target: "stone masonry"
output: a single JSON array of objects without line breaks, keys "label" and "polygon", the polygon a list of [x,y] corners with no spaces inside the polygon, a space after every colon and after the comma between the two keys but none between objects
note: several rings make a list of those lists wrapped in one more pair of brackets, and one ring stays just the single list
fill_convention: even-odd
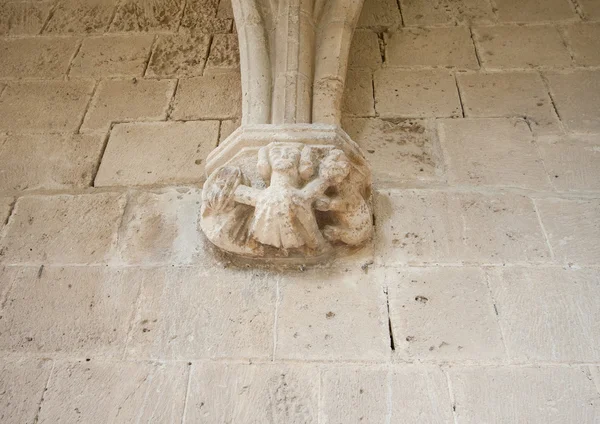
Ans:
[{"label": "stone masonry", "polygon": [[285,270],[237,268],[220,259],[198,227],[206,155],[240,125],[241,107],[238,43],[228,0],[0,0],[0,422],[7,423],[390,423],[496,423],[593,424],[600,422],[600,6],[599,0],[366,0],[352,46],[342,118],[343,128],[367,153],[374,175],[375,238],[365,250],[326,266]]}]

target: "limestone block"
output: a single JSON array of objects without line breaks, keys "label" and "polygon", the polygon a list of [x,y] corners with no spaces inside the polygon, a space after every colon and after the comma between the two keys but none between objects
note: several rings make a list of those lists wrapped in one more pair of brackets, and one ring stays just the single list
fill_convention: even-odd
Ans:
[{"label": "limestone block", "polygon": [[556,260],[562,263],[588,264],[597,265],[600,257],[600,244],[596,241],[600,240],[600,201],[594,199],[584,200],[538,199],[536,205],[540,213],[540,217]]},{"label": "limestone block", "polygon": [[240,118],[235,120],[225,120],[221,121],[219,136],[219,144],[229,137],[234,131],[240,127],[241,123]]},{"label": "limestone block", "polygon": [[88,0],[84,1],[76,0],[60,0],[53,11],[52,16],[45,28],[43,33],[70,34],[79,34],[102,33],[108,28],[114,13],[117,1],[115,0]]},{"label": "limestone block", "polygon": [[219,1],[215,0],[196,0],[186,4],[185,10],[181,21],[180,30],[185,33],[198,34],[211,34],[231,32],[232,28],[234,28],[233,19],[217,17]]},{"label": "limestone block", "polygon": [[[280,283],[280,297],[278,306],[276,358],[299,360],[356,360],[385,361],[389,356],[390,349],[385,304],[385,296],[382,289],[375,282],[375,277],[362,271],[335,271],[316,270],[295,275],[285,276]],[[353,319],[357,313],[361,316],[360,320]]]},{"label": "limestone block", "polygon": [[6,38],[0,40],[0,55],[2,59],[0,63],[0,75],[4,78],[59,78],[66,75],[70,61],[77,48],[77,40],[71,37],[59,38],[46,38],[33,37],[29,38]]},{"label": "limestone block", "polygon": [[600,89],[600,71],[590,70],[582,70],[563,73],[549,73],[545,75],[549,81],[550,91],[556,105],[560,118],[569,130],[580,133],[596,133],[600,132],[600,98],[597,94]]},{"label": "limestone block", "polygon": [[193,36],[188,34],[176,34],[174,35],[162,35],[158,36],[156,43],[148,68],[146,72],[146,76],[153,77],[184,77],[201,76],[204,69],[204,65],[208,55],[208,51],[210,43],[210,36],[203,34]]},{"label": "limestone block", "polygon": [[379,44],[379,39],[377,33],[369,30],[356,30],[353,35],[351,47],[349,55],[349,63],[348,65],[350,69],[361,68],[373,69],[374,70],[380,68],[382,64],[382,59]]},{"label": "limestone block", "polygon": [[432,1],[410,0],[399,0],[405,25],[410,26],[417,26],[437,24],[469,24],[473,23],[482,24],[489,24],[495,22],[495,17],[490,3],[477,0],[440,0]]},{"label": "limestone block", "polygon": [[210,75],[180,80],[174,104],[174,108],[171,118],[179,120],[204,119],[231,119],[241,116],[241,88],[240,75],[236,73],[226,73],[228,74]]},{"label": "limestone block", "polygon": [[555,21],[573,19],[577,18],[575,11],[571,4],[568,0],[495,0],[496,14],[497,12],[500,21],[507,22],[522,22],[527,23],[539,21]]},{"label": "limestone block", "polygon": [[0,392],[2,395],[0,398],[0,421],[7,423],[16,423],[16,422],[27,423],[35,422],[38,414],[39,403],[42,398],[45,386],[51,371],[52,365],[52,361],[48,360],[28,359],[21,359],[23,360],[9,361],[3,360],[0,364]]},{"label": "limestone block", "polygon": [[219,2],[217,16],[219,18],[227,18],[232,19],[234,18],[233,14],[232,1],[230,0],[223,0]]},{"label": "limestone block", "polygon": [[193,366],[184,423],[258,423],[317,424],[319,412],[319,373],[317,367],[305,365],[273,365],[269,364],[259,365],[216,363],[206,362]]},{"label": "limestone block", "polygon": [[185,3],[185,0],[161,0],[149,2],[142,0],[125,0],[120,2],[110,28],[111,32],[124,31],[141,31],[145,32],[156,31],[176,31],[181,20]]},{"label": "limestone block", "polygon": [[77,422],[117,423],[148,422],[174,423],[180,421],[183,414],[188,379],[189,365],[181,363],[107,362],[92,361],[62,362],[57,363],[45,394],[42,408],[39,415],[39,423]]},{"label": "limestone block", "polygon": [[588,66],[596,66],[600,65],[600,23],[597,22],[593,23],[584,23],[572,25],[565,27],[566,36],[574,56],[575,63],[579,65]]},{"label": "limestone block", "polygon": [[487,195],[474,193],[411,190],[387,193],[381,191],[376,197],[376,256],[380,262],[389,265],[408,263],[480,263],[537,262],[549,260],[549,253],[531,200],[523,196],[512,194]]},{"label": "limestone block", "polygon": [[141,77],[143,73],[150,54],[151,46],[153,42],[153,35],[140,35],[124,36],[118,35],[116,36],[102,36],[85,38],[79,52],[73,61],[69,75],[79,77],[108,77],[131,76]]},{"label": "limestone block", "polygon": [[461,185],[504,186],[543,190],[551,187],[541,159],[538,154],[532,135],[525,120],[499,119],[467,119],[453,120],[449,119],[441,121],[439,129],[441,143],[447,161],[448,179],[450,183]]},{"label": "limestone block", "polygon": [[202,164],[209,151],[217,145],[219,121],[198,121],[196,122],[166,122],[121,124],[114,126],[95,181],[95,186],[120,186],[164,184],[186,184],[199,182],[202,178]]},{"label": "limestone block", "polygon": [[104,80],[99,83],[81,128],[81,131],[99,131],[106,132],[110,127],[111,123],[133,121],[157,121],[166,119],[168,106],[174,92],[176,83],[174,80],[133,80]]},{"label": "limestone block", "polygon": [[342,110],[348,114],[358,116],[375,116],[373,89],[372,76],[371,71],[365,70],[356,70],[350,69],[347,73],[347,78]]},{"label": "limestone block", "polygon": [[206,65],[206,72],[209,73],[227,72],[229,71],[239,73],[240,69],[240,57],[238,39],[237,34],[215,34],[210,49],[210,53]]},{"label": "limestone block", "polygon": [[600,313],[597,300],[600,293],[600,275],[596,269],[526,268],[489,269],[489,282],[493,298],[495,299],[505,342],[511,359],[518,362],[597,362],[600,357]]},{"label": "limestone block", "polygon": [[400,26],[402,22],[398,5],[395,0],[365,0],[357,26],[359,28],[370,28],[381,31],[387,29],[385,28]]},{"label": "limestone block", "polygon": [[273,331],[276,288],[275,276],[260,272],[249,273],[242,271],[216,268],[176,267],[169,266],[164,268],[150,269],[145,273],[139,301],[139,308],[133,323],[127,350],[128,357],[136,360],[143,358],[166,360],[186,360],[204,358],[270,359],[273,352]]},{"label": "limestone block", "polygon": [[546,88],[541,78],[537,73],[519,72],[509,72],[505,73],[458,73],[457,78],[466,117],[527,117],[533,131],[538,135],[547,135],[559,133],[559,124]]},{"label": "limestone block", "polygon": [[386,44],[386,63],[390,66],[428,66],[451,67],[470,69],[475,69],[479,68],[469,28],[460,26],[459,27],[437,28],[410,28],[389,33]]},{"label": "limestone block", "polygon": [[14,199],[9,197],[0,197],[0,231],[4,225],[8,222],[9,216],[12,209],[12,206],[14,202]]},{"label": "limestone block", "polygon": [[381,118],[410,117],[458,117],[462,115],[459,97],[454,76],[448,71],[428,70],[416,71],[393,69],[388,68],[377,71],[374,75],[375,97],[375,107]]},{"label": "limestone block", "polygon": [[39,2],[24,2],[8,1],[2,3],[2,10],[0,10],[0,35],[35,35],[39,34],[50,12],[52,4]]},{"label": "limestone block", "polygon": [[125,197],[114,192],[89,195],[31,196],[18,198],[13,214],[14,215],[6,229],[6,235],[3,241],[3,258],[5,263],[90,263],[105,262],[109,260],[113,252],[117,229],[125,204]]},{"label": "limestone block", "polygon": [[558,424],[571,423],[592,424],[596,422],[600,412],[600,398],[590,378],[587,368],[574,366],[516,367],[507,366],[498,368],[485,367],[457,368],[450,368],[449,373],[456,404],[456,416],[458,422],[467,424],[486,423],[507,423],[521,420],[533,424]]},{"label": "limestone block", "polygon": [[43,135],[28,135],[10,134],[4,144],[0,144],[0,190],[9,190],[61,189],[73,187],[90,187],[98,163],[104,143],[102,136],[53,134]]},{"label": "limestone block", "polygon": [[496,319],[493,302],[490,296],[484,272],[477,268],[453,267],[439,267],[435,268],[391,268],[386,271],[384,278],[388,287],[391,326],[394,337],[395,351],[395,358],[404,361],[428,360],[445,361],[472,361],[495,362],[506,360],[500,328]]},{"label": "limestone block", "polygon": [[520,68],[528,68],[544,66],[571,66],[571,57],[556,27],[544,25],[532,26],[517,26],[507,25],[505,26],[474,27],[473,31],[479,54],[484,68],[491,69]]},{"label": "limestone block", "polygon": [[560,191],[600,191],[600,146],[593,144],[585,144],[582,142],[566,142],[562,143],[550,144],[542,143],[538,147],[553,186]]},{"label": "limestone block", "polygon": [[13,286],[8,293],[0,322],[0,345],[3,351],[52,355],[56,354],[93,357],[121,357],[125,346],[127,334],[139,290],[140,278],[133,269],[115,269],[102,266],[90,267],[30,266],[26,267],[10,267],[15,272]]},{"label": "limestone block", "polygon": [[582,10],[584,15],[585,19],[590,20],[600,20],[600,4],[595,0],[578,0],[578,4]]}]

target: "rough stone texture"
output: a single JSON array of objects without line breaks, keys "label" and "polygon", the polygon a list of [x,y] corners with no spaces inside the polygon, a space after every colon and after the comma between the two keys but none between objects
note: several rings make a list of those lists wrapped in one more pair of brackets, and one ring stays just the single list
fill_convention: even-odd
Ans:
[{"label": "rough stone texture", "polygon": [[2,3],[2,10],[0,10],[0,35],[35,35],[39,34],[51,10],[51,3],[33,2],[23,2],[10,1]]},{"label": "rough stone texture", "polygon": [[125,198],[116,192],[90,195],[29,196],[18,199],[13,212],[14,215],[6,229],[6,235],[2,242],[2,256],[4,263],[87,263],[104,262],[109,259],[114,247],[116,232],[125,205]]},{"label": "rough stone texture", "polygon": [[461,108],[454,75],[446,71],[435,71],[427,70],[415,71],[392,69],[387,68],[374,73],[375,100],[375,107],[381,118],[409,117],[457,117],[462,115]]},{"label": "rough stone texture", "polygon": [[183,32],[195,34],[220,33],[230,32],[233,26],[233,19],[216,17],[219,2],[215,0],[198,0],[200,1],[187,2],[181,23],[180,28]]},{"label": "rough stone texture", "polygon": [[8,136],[5,143],[0,145],[0,190],[9,190],[61,189],[73,187],[89,187],[103,148],[103,138],[98,136],[57,134],[41,135],[21,135],[13,134]]},{"label": "rough stone texture", "polygon": [[44,403],[39,415],[39,423],[78,422],[117,423],[146,422],[179,422],[183,414],[188,375],[190,366],[184,363],[161,364],[157,363],[131,362],[77,361],[79,362],[60,362],[56,364],[44,398]]},{"label": "rough stone texture", "polygon": [[490,275],[490,288],[495,301],[508,353],[513,361],[528,363],[535,361],[560,362],[598,362],[600,358],[600,313],[596,300],[600,294],[600,275],[597,269],[588,269],[578,270],[555,268],[509,268],[488,271]]},{"label": "rough stone texture", "polygon": [[349,58],[349,63],[348,65],[350,69],[358,68],[377,69],[382,65],[382,56],[380,51],[378,35],[374,32],[369,30],[356,30],[353,36]]},{"label": "rough stone texture", "polygon": [[558,113],[564,123],[571,131],[584,133],[586,132],[599,133],[600,131],[600,97],[596,95],[600,89],[600,71],[584,70],[580,70],[566,73],[551,73],[545,74],[549,82],[551,94],[557,107]]},{"label": "rough stone texture", "polygon": [[477,0],[437,0],[433,1],[411,0],[399,0],[402,10],[403,19],[405,24],[411,26],[415,26],[437,24],[462,24],[475,23],[488,24],[495,21],[494,13],[490,3]]},{"label": "rough stone texture", "polygon": [[344,96],[342,111],[350,115],[361,116],[375,116],[373,89],[372,74],[370,71],[350,69],[347,73],[346,90]]},{"label": "rough stone texture", "polygon": [[59,78],[66,74],[72,56],[76,50],[78,40],[70,38],[57,38],[49,39],[27,38],[0,39],[0,55],[2,59],[0,63],[0,76],[4,78]]},{"label": "rough stone texture", "polygon": [[600,396],[593,385],[587,368],[558,366],[538,367],[531,367],[469,368],[451,368],[449,372],[456,403],[456,416],[459,423],[490,423],[513,422],[527,416],[527,422],[538,424],[554,424],[573,423],[592,424],[596,422],[600,412]]},{"label": "rough stone texture", "polygon": [[578,0],[577,3],[582,9],[585,18],[589,20],[600,20],[600,4],[595,0]]},{"label": "rough stone texture", "polygon": [[0,99],[0,130],[31,132],[71,132],[77,129],[83,118],[84,111],[93,90],[93,82],[84,80],[71,81],[36,81],[16,83],[11,83],[4,91]]},{"label": "rough stone texture", "polygon": [[568,42],[574,57],[575,63],[584,66],[595,66],[600,65],[600,23],[583,23],[566,27],[565,31]]},{"label": "rough stone texture", "polygon": [[206,65],[206,73],[217,72],[222,72],[226,71],[239,72],[240,64],[238,39],[237,34],[216,34],[213,39],[211,44],[210,51]]},{"label": "rough stone texture", "polygon": [[[202,179],[202,163],[206,155],[217,145],[219,125],[218,121],[200,121],[194,122],[146,123],[121,124],[114,126],[95,181],[95,186],[143,185],[180,183],[196,183]],[[164,163],[163,167],[158,167],[156,163]]]},{"label": "rough stone texture", "polygon": [[387,265],[410,263],[464,262],[471,263],[537,262],[549,259],[549,253],[531,200],[523,196],[511,194],[486,195],[471,193],[412,190],[389,193],[379,192],[376,198],[376,250],[378,260]]},{"label": "rough stone texture", "polygon": [[146,74],[146,76],[153,77],[184,77],[201,76],[203,72],[205,63],[208,56],[208,51],[210,43],[210,37],[203,34],[192,36],[188,34],[178,34],[176,35],[162,35],[158,37]]},{"label": "rough stone texture", "polygon": [[365,0],[358,23],[358,28],[363,28],[368,27],[376,30],[380,30],[387,27],[400,26],[402,22],[402,20],[398,6],[395,0]]},{"label": "rough stone texture", "polygon": [[600,203],[599,199],[584,200],[548,199],[538,199],[536,205],[540,214],[540,218],[546,232],[548,240],[557,261],[564,264],[570,263],[581,264],[597,264],[600,253],[600,245],[596,242],[600,237]]},{"label": "rough stone texture", "polygon": [[43,33],[70,34],[82,34],[101,33],[105,31],[110,24],[116,6],[117,0],[86,0],[82,2],[81,0],[60,0],[53,11],[52,16],[45,28]]},{"label": "rough stone texture", "polygon": [[225,120],[221,121],[221,123],[219,135],[219,144],[223,141],[240,126],[241,122],[239,118],[235,120]]},{"label": "rough stone texture", "polygon": [[[426,268],[390,269],[384,274],[388,290],[391,326],[393,332],[396,358],[404,361],[427,360],[464,361],[464,360],[490,362],[505,360],[505,353],[500,329],[497,323],[493,303],[490,297],[484,272],[476,268],[445,267],[434,269]],[[469,322],[470,326],[464,326],[464,322]]]},{"label": "rough stone texture", "polygon": [[569,66],[571,62],[571,57],[556,27],[543,25],[539,26],[514,26],[494,26],[473,28],[475,40],[478,44],[480,57],[484,68],[492,69],[515,68],[527,68],[543,66]]},{"label": "rough stone texture", "polygon": [[600,191],[600,146],[593,144],[585,144],[581,142],[546,144],[540,144],[538,147],[553,186],[559,191]]},{"label": "rough stone texture", "polygon": [[185,0],[155,0],[151,1],[143,0],[122,0],[117,8],[116,15],[112,22],[110,30],[114,32],[127,31],[176,31],[179,25],[185,4]]},{"label": "rough stone texture", "polygon": [[2,228],[8,220],[14,201],[15,200],[9,197],[4,197],[0,198],[0,231]]},{"label": "rough stone texture", "polygon": [[525,22],[548,21],[554,21],[576,19],[575,11],[569,0],[494,0],[497,9],[497,13],[500,21],[509,22]]},{"label": "rough stone texture", "polygon": [[174,109],[171,117],[180,120],[203,119],[231,119],[241,116],[241,90],[240,75],[236,73],[215,75],[180,80],[174,104]]},{"label": "rough stone texture", "polygon": [[550,188],[550,183],[527,123],[522,120],[500,119],[483,119],[455,120],[447,119],[440,122],[440,141],[445,153],[449,183],[459,185],[506,186],[542,190]]},{"label": "rough stone texture", "polygon": [[389,34],[386,45],[386,64],[393,66],[426,66],[453,67],[471,69],[479,68],[469,28],[463,27],[451,27],[447,28],[411,28]]},{"label": "rough stone texture", "polygon": [[99,83],[81,128],[81,131],[107,131],[112,123],[116,122],[137,121],[157,121],[166,119],[168,105],[175,89],[176,82],[168,80],[142,80],[133,79],[129,80],[106,80]]}]

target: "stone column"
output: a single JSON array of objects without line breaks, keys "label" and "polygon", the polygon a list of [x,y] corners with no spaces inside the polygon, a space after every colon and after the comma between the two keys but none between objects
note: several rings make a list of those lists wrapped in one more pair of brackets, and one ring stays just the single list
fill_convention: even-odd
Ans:
[{"label": "stone column", "polygon": [[367,241],[372,236],[371,187],[370,169],[361,150],[340,127],[342,101],[351,39],[364,0],[233,0],[233,9],[239,38],[243,96],[242,126],[209,155],[206,165],[207,180],[204,186],[201,226],[210,241],[226,252],[252,259],[296,263],[325,260],[335,255],[346,253]]}]

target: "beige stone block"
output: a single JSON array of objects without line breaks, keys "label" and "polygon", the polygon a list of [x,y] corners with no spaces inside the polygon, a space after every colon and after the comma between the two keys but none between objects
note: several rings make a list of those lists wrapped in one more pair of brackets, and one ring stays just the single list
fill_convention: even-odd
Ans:
[{"label": "beige stone block", "polygon": [[221,0],[219,2],[217,16],[219,18],[227,18],[232,19],[234,18],[232,5],[232,1],[230,0]]},{"label": "beige stone block", "polygon": [[215,268],[169,267],[147,270],[140,295],[139,306],[132,327],[127,350],[128,357],[136,360],[141,358],[186,360],[200,358],[271,358],[273,351],[273,332],[276,290],[275,277],[258,271],[249,274],[243,271]]},{"label": "beige stone block", "polygon": [[3,257],[5,263],[96,263],[110,260],[114,247],[118,227],[125,203],[125,197],[114,192],[88,195],[31,196],[18,198],[13,214],[14,215],[6,229],[6,235],[3,241]]},{"label": "beige stone block", "polygon": [[189,2],[186,5],[180,27],[181,31],[194,34],[207,34],[224,33],[234,31],[233,19],[227,18],[222,18],[217,16],[219,5],[219,1],[215,0],[201,0]]},{"label": "beige stone block", "polygon": [[595,0],[577,0],[577,3],[582,10],[584,15],[585,19],[590,20],[600,20],[600,4]]},{"label": "beige stone block", "polygon": [[548,144],[543,143],[538,146],[542,158],[552,183],[555,188],[560,191],[600,191],[600,146],[574,142],[565,142],[563,143]]},{"label": "beige stone block", "polygon": [[600,96],[596,93],[600,93],[600,71],[590,70],[580,70],[566,73],[548,73],[546,76],[549,82],[550,90],[556,106],[559,115],[562,121],[570,131],[583,133],[587,132],[596,133],[600,132]]},{"label": "beige stone block", "polygon": [[127,335],[139,290],[140,278],[133,269],[115,269],[102,266],[86,267],[29,266],[14,268],[18,273],[9,292],[2,312],[3,318],[0,322],[0,345],[4,351],[36,354],[99,357],[120,357],[125,347]]},{"label": "beige stone block", "polygon": [[375,116],[373,89],[372,75],[371,71],[363,70],[355,70],[351,69],[347,71],[347,77],[345,89],[343,96],[343,104],[342,111],[348,114],[358,116]]},{"label": "beige stone block", "polygon": [[0,99],[0,129],[16,132],[74,132],[80,124],[93,89],[93,81],[35,81],[10,84],[5,90]]},{"label": "beige stone block", "polygon": [[212,41],[208,58],[205,72],[210,73],[226,72],[229,71],[239,73],[240,71],[240,55],[239,50],[238,37],[236,33],[232,34],[215,34]]},{"label": "beige stone block", "polygon": [[450,267],[438,267],[436,268],[414,268],[388,269],[385,274],[385,279],[388,289],[391,326],[394,338],[395,350],[395,358],[404,361],[426,360],[443,361],[472,361],[495,362],[507,360],[501,334],[494,310],[494,305],[489,293],[485,274],[480,268]]},{"label": "beige stone block", "polygon": [[103,138],[99,136],[54,134],[42,135],[25,135],[11,134],[0,148],[0,190],[62,189],[73,187],[90,187],[103,147]]},{"label": "beige stone block", "polygon": [[195,122],[164,122],[122,124],[116,125],[113,129],[95,181],[95,186],[117,186],[167,184],[182,184],[199,183],[203,178],[203,162],[207,155],[217,145],[219,121],[197,121]]},{"label": "beige stone block", "polygon": [[574,56],[575,63],[579,65],[588,66],[595,66],[600,65],[600,21],[593,23],[584,23],[572,25],[565,27],[565,34]]},{"label": "beige stone block", "polygon": [[241,119],[234,120],[225,120],[221,121],[220,133],[219,134],[219,144],[222,142],[238,128],[241,124]]},{"label": "beige stone block", "polygon": [[241,116],[241,82],[240,75],[236,73],[227,73],[180,80],[176,96],[172,118],[180,120],[203,119],[232,119]]},{"label": "beige stone block", "polygon": [[162,35],[158,37],[146,74],[146,76],[155,77],[182,77],[201,76],[204,69],[205,62],[208,56],[208,51],[210,43],[210,36],[202,34],[194,36],[187,34],[177,34],[175,35]]},{"label": "beige stone block", "polygon": [[260,423],[317,424],[319,412],[319,372],[317,367],[304,365],[266,364],[261,365],[206,362],[193,366],[184,423]]},{"label": "beige stone block", "polygon": [[473,117],[526,117],[535,133],[539,135],[555,134],[559,132],[559,124],[546,88],[539,74],[524,72],[510,72],[506,73],[457,73],[457,79],[466,116]]},{"label": "beige stone block", "polygon": [[547,25],[525,26],[505,25],[474,28],[473,31],[479,54],[484,68],[493,69],[516,68],[527,68],[545,66],[571,66],[571,57],[556,27]]},{"label": "beige stone block", "polygon": [[359,28],[371,28],[377,30],[385,30],[386,28],[399,26],[402,24],[402,20],[398,6],[395,0],[365,0],[357,26]]},{"label": "beige stone block", "polygon": [[574,366],[514,367],[498,367],[450,368],[449,373],[455,400],[457,422],[468,424],[524,422],[535,424],[562,424],[566,423],[595,424],[600,413],[600,398],[589,376],[589,372],[586,368]]},{"label": "beige stone block", "polygon": [[556,21],[572,19],[578,18],[574,9],[568,0],[495,0],[496,11],[500,21],[509,22],[522,22],[526,23],[540,21]]},{"label": "beige stone block", "polygon": [[[356,360],[385,361],[389,356],[390,350],[384,291],[376,284],[376,280],[371,274],[367,275],[362,271],[337,271],[315,270],[294,275],[285,276],[280,283],[280,298],[278,306],[276,358],[298,360]],[[362,316],[360,320],[353,319],[358,315]]]},{"label": "beige stone block", "polygon": [[583,200],[539,199],[535,201],[540,214],[540,218],[545,230],[556,260],[562,263],[588,264],[597,265],[600,261],[600,221],[600,203],[597,199]]},{"label": "beige stone block", "polygon": [[132,76],[141,77],[149,58],[154,37],[150,35],[110,35],[85,38],[79,52],[73,61],[69,74],[71,76],[96,77],[94,78],[107,77]]},{"label": "beige stone block", "polygon": [[167,110],[175,89],[176,82],[171,80],[105,80],[100,82],[82,125],[81,131],[99,131],[106,132],[110,127],[112,123],[134,121],[156,121],[165,120],[167,116]]},{"label": "beige stone block", "polygon": [[53,11],[51,18],[44,30],[45,33],[70,34],[79,34],[102,33],[107,29],[113,16],[116,5],[116,0],[60,0]]},{"label": "beige stone block", "polygon": [[2,228],[7,222],[9,218],[13,203],[14,203],[14,199],[9,197],[0,197],[0,231]]},{"label": "beige stone block", "polygon": [[439,128],[440,140],[445,153],[449,183],[460,185],[503,186],[542,190],[551,188],[550,183],[527,123],[523,120],[484,118],[480,119],[450,119],[441,121]]},{"label": "beige stone block", "polygon": [[35,35],[39,34],[50,12],[52,3],[7,1],[2,3],[2,7],[0,10],[0,35]]},{"label": "beige stone block", "polygon": [[39,404],[42,398],[47,381],[51,372],[52,365],[52,361],[48,360],[28,359],[23,359],[16,361],[4,361],[0,362],[0,404],[0,420],[5,423],[31,423],[35,422],[38,415]]},{"label": "beige stone block", "polygon": [[134,31],[150,32],[157,31],[176,31],[181,20],[185,3],[185,0],[155,0],[151,1],[141,0],[123,0],[119,4],[114,18],[110,27],[110,31],[114,32],[121,31],[125,31],[129,32]]},{"label": "beige stone block", "polygon": [[76,50],[78,41],[73,38],[47,38],[34,37],[30,38],[11,38],[0,39],[0,74],[0,78],[59,78],[66,75],[70,61]]},{"label": "beige stone block", "polygon": [[411,0],[399,0],[405,25],[412,26],[416,26],[438,24],[469,24],[473,23],[488,24],[495,21],[495,17],[490,3],[478,0],[439,0],[433,1]]},{"label": "beige stone block", "polygon": [[443,179],[443,164],[435,126],[424,120],[398,119],[382,120],[378,118],[345,118],[342,122],[343,128],[350,136],[365,151],[376,181],[435,181]]},{"label": "beige stone block", "polygon": [[475,69],[479,67],[469,28],[458,26],[459,27],[436,28],[410,28],[391,33],[387,36],[386,51],[386,64],[393,66],[419,66],[452,67],[468,69]]},{"label": "beige stone block", "polygon": [[528,268],[511,268],[488,270],[491,291],[496,303],[506,345],[512,361],[529,363],[541,361],[554,362],[597,362],[600,357],[600,309],[597,304],[600,293],[600,272],[596,269]]},{"label": "beige stone block", "polygon": [[366,68],[374,70],[380,68],[382,64],[382,58],[379,45],[379,39],[377,33],[369,30],[356,30],[353,35],[348,61],[348,65],[350,69],[359,68]]},{"label": "beige stone block", "polygon": [[388,265],[411,263],[478,263],[537,262],[549,260],[548,249],[540,228],[535,210],[530,199],[516,194],[487,195],[474,193],[447,192],[420,190],[377,193],[375,215],[377,219],[375,243],[379,262]]},{"label": "beige stone block", "polygon": [[181,420],[185,403],[188,375],[190,366],[184,363],[106,362],[93,360],[88,362],[61,362],[57,363],[45,394],[42,408],[39,417],[39,423],[78,422],[126,423],[139,422],[173,423]]},{"label": "beige stone block", "polygon": [[454,76],[449,71],[427,70],[415,71],[392,69],[387,68],[374,73],[375,97],[375,107],[381,118],[408,117],[457,117],[462,116],[461,106]]}]

